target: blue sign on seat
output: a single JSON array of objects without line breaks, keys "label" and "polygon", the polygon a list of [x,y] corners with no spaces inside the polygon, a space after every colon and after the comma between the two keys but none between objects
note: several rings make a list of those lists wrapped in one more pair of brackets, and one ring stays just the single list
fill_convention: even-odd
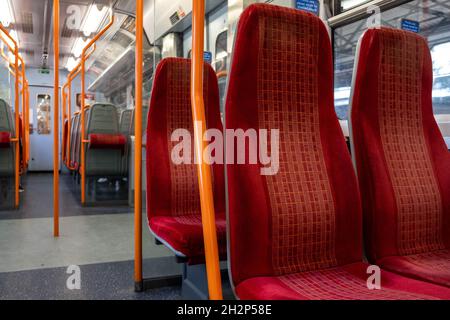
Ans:
[{"label": "blue sign on seat", "polygon": [[402,19],[401,22],[401,29],[407,31],[418,33],[420,32],[420,23],[417,21],[406,19]]},{"label": "blue sign on seat", "polygon": [[316,14],[314,15],[319,15],[320,5],[318,0],[296,0],[296,9],[298,9],[310,12]]},{"label": "blue sign on seat", "polygon": [[204,61],[210,64],[212,63],[212,53],[208,51],[205,51],[204,54]]}]

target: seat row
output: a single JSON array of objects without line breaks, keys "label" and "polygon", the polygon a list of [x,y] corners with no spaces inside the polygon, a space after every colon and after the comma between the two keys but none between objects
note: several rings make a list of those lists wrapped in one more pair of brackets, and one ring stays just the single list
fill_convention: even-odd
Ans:
[{"label": "seat row", "polygon": [[[450,155],[431,111],[432,63],[426,41],[414,33],[386,28],[365,31],[358,46],[353,87],[350,122],[353,163],[335,113],[333,103],[333,66],[330,39],[323,22],[313,15],[301,11],[257,3],[245,9],[239,21],[228,84],[224,129],[279,130],[279,171],[276,175],[261,176],[262,164],[212,164],[212,171],[218,241],[221,260],[228,258],[229,273],[235,294],[243,299],[450,299]],[[147,147],[147,211],[149,227],[154,236],[190,264],[204,263],[203,236],[196,166],[192,164],[176,164],[170,159],[174,144],[170,136],[175,129],[184,128],[193,134],[190,101],[190,60],[170,58],[160,62],[155,75],[148,119],[147,140],[152,142]],[[204,66],[204,93],[207,128],[221,129],[217,78],[209,65]],[[381,267],[381,291],[367,288],[368,265],[363,258],[363,238],[367,261]]]},{"label": "seat row", "polygon": [[[15,124],[11,106],[4,100],[0,98],[0,146],[1,150],[0,165],[0,176],[10,176],[14,175],[15,169],[15,147],[12,140],[15,136]],[[19,173],[22,174],[26,171],[28,164],[26,157],[28,156],[24,152],[25,139],[24,122],[22,114],[20,112],[19,117]]]},{"label": "seat row", "polygon": [[[120,176],[127,177],[129,172],[130,138],[134,133],[134,109],[126,109],[118,113],[115,106],[108,104],[96,104],[87,107],[85,119],[86,123],[86,137],[90,137],[88,147],[86,151],[87,159],[87,174],[94,176]],[[71,119],[70,134],[69,131],[68,121],[66,119],[62,147],[63,161],[70,170],[78,172],[81,161],[80,149],[81,139],[81,113],[77,111]],[[146,128],[146,123],[147,107],[144,111],[143,128]],[[96,110],[92,119],[90,117],[92,107]],[[98,167],[92,167],[92,162],[98,162]],[[104,150],[96,152],[91,150],[98,149]],[[117,150],[121,151],[119,158]]]},{"label": "seat row", "polygon": [[97,177],[114,177],[127,176],[128,168],[124,166],[128,144],[128,137],[120,132],[119,119],[117,108],[110,104],[96,103],[85,108],[85,137],[86,141],[82,143],[81,127],[81,112],[76,112],[71,119],[70,133],[68,129],[68,122],[66,121],[65,125],[67,134],[64,135],[63,148],[64,161],[69,169],[78,172],[81,170],[81,149],[83,144],[86,152],[86,176]]},{"label": "seat row", "polygon": [[11,139],[15,137],[15,133],[13,117],[11,108],[7,102],[0,98],[0,176],[4,177],[7,176],[14,176],[15,168],[15,144],[11,142]]}]

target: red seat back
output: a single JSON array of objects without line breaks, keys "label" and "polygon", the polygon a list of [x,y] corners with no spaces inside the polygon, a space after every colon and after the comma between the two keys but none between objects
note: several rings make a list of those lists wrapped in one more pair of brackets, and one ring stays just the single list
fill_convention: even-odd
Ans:
[{"label": "red seat back", "polygon": [[[191,63],[189,59],[173,58],[167,58],[160,62],[155,73],[148,117],[147,139],[148,143],[147,148],[147,211],[149,220],[155,216],[172,216],[176,217],[201,214],[197,171],[197,167],[192,158],[190,164],[176,164],[172,161],[171,156],[173,149],[179,142],[171,142],[171,136],[175,129],[187,129],[191,135],[191,154],[193,158],[193,136],[194,136],[191,106],[190,83],[190,75]],[[205,63],[204,70],[204,97],[207,128],[219,129],[221,133],[223,129],[220,117],[218,85],[216,76],[212,68]],[[213,164],[212,169],[214,184],[214,196],[216,213],[224,213],[224,176],[222,164]]]},{"label": "red seat back", "polygon": [[10,148],[11,146],[11,133],[9,132],[4,131],[0,131],[0,148]]},{"label": "red seat back", "polygon": [[269,275],[278,275],[330,267],[361,260],[361,218],[359,194],[352,164],[333,106],[333,71],[330,40],[323,22],[314,15],[297,10],[262,4],[256,4],[247,8],[241,16],[238,27],[230,76],[226,107],[226,129],[280,129],[280,166],[277,175],[261,176],[261,164],[227,164],[228,195],[229,207],[228,217],[230,241],[229,252],[233,282],[237,284],[250,277]]},{"label": "red seat back", "polygon": [[393,29],[383,28],[378,30],[368,30],[361,39],[351,115],[354,150],[366,218],[367,250],[371,259],[376,260],[386,256],[416,254],[450,247],[450,157],[449,153],[433,116],[432,105],[432,61],[426,40],[414,33]]}]

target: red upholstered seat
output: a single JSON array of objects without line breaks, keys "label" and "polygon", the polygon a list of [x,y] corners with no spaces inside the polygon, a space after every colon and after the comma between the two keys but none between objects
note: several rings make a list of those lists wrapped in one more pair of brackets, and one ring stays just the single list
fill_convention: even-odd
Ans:
[{"label": "red upholstered seat", "polygon": [[[367,265],[362,263],[362,217],[359,191],[351,160],[333,105],[333,71],[330,40],[326,29],[321,20],[314,15],[297,10],[262,4],[256,4],[248,7],[241,16],[238,27],[230,76],[226,107],[226,129],[279,130],[279,172],[273,175],[261,175],[262,164],[233,164],[227,160],[229,259],[232,282],[238,297],[244,299],[415,299],[450,298],[449,289],[383,272],[381,278],[381,290],[368,290],[367,285]],[[275,147],[269,138],[269,145],[272,155]]]},{"label": "red upholstered seat", "polygon": [[351,115],[355,158],[361,187],[365,219],[367,250],[370,260],[388,270],[419,279],[450,287],[450,155],[433,116],[432,105],[432,62],[426,40],[416,34],[404,31],[384,28],[379,30],[368,30],[361,39]]},{"label": "red upholstered seat", "polygon": [[9,132],[1,131],[0,134],[0,148],[8,148],[10,147],[11,139],[11,133]]},{"label": "red upholstered seat", "polygon": [[[180,256],[184,256],[189,258],[189,263],[192,264],[204,263],[204,250],[203,233],[201,217],[198,213],[195,215],[186,215],[177,217],[167,216],[159,216],[153,217],[150,221],[150,225],[151,229],[158,238],[170,246]],[[224,260],[226,256],[226,228],[225,217],[223,213],[216,215],[216,223],[220,255]]]},{"label": "red upholstered seat", "polygon": [[89,134],[89,149],[120,149],[124,150],[125,146],[127,142],[127,138],[121,134],[101,134],[98,133],[94,134]]},{"label": "red upholstered seat", "polygon": [[362,263],[356,263],[349,265],[321,270],[291,274],[274,277],[257,277],[249,279],[237,286],[236,291],[240,299],[252,300],[256,299],[273,300],[422,300],[449,299],[449,294],[446,288],[407,278],[383,270],[381,276],[382,281],[381,290],[367,289],[367,270],[368,264]]},{"label": "red upholstered seat", "polygon": [[[190,93],[190,73],[191,63],[189,59],[173,58],[168,58],[161,61],[158,66],[155,74],[148,118],[147,141],[151,141],[147,147],[147,213],[150,229],[159,240],[169,246],[177,255],[187,257],[190,264],[204,263],[204,247],[197,170],[194,160],[190,159],[191,164],[177,164],[171,159],[173,148],[180,142],[170,139],[175,129],[186,129],[193,136],[193,129]],[[204,64],[204,93],[207,128],[223,130],[220,115],[218,85],[216,76],[211,66]],[[226,237],[224,201],[224,180],[223,165],[219,164],[211,165],[214,182],[214,195],[218,241],[221,258],[226,258]],[[191,155],[193,155],[193,139],[191,139]]]}]

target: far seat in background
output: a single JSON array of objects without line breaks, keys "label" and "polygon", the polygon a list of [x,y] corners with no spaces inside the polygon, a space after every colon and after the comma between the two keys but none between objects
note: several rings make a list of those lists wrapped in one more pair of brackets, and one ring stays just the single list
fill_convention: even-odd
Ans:
[{"label": "far seat in background", "polygon": [[15,143],[10,142],[10,139],[15,137],[14,122],[12,113],[11,108],[7,102],[0,98],[0,134],[2,138],[0,148],[0,176],[4,176],[9,177],[14,176],[15,168]]},{"label": "far seat in background", "polygon": [[132,109],[126,109],[121,112],[120,119],[120,126],[119,130],[121,134],[122,134],[126,137],[127,141],[122,159],[122,175],[126,177],[128,177],[129,165],[129,158],[131,139],[130,140],[131,130],[131,121],[132,113],[133,113]]},{"label": "far seat in background", "polygon": [[122,175],[122,158],[126,142],[126,138],[119,132],[119,124],[117,111],[115,105],[107,104],[95,103],[89,110],[87,116],[86,133],[85,137],[91,142],[85,145],[86,151],[86,176],[103,177],[118,177]]},{"label": "far seat in background", "polygon": [[10,141],[15,137],[14,120],[11,107],[7,102],[0,98],[0,207],[3,209],[10,209],[14,207],[15,194],[14,190],[15,186],[15,153],[16,143]]}]

